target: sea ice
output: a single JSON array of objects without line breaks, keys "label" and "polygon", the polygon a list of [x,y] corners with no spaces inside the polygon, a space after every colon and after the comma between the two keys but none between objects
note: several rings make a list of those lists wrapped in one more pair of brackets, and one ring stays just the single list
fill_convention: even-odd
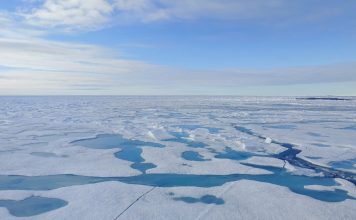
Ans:
[{"label": "sea ice", "polygon": [[356,99],[351,97],[334,99],[283,97],[124,97],[0,97],[0,220],[25,219],[99,219],[103,220],[124,219],[293,219],[356,219],[356,134],[355,129]]}]

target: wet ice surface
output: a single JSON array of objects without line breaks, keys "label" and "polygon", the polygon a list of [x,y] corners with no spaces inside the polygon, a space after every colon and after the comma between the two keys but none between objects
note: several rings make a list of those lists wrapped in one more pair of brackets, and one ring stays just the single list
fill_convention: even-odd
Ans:
[{"label": "wet ice surface", "polygon": [[185,160],[196,161],[206,161],[206,159],[204,159],[202,155],[201,156],[198,152],[192,151],[184,151],[182,154],[182,158],[187,159]]},{"label": "wet ice surface", "polygon": [[197,97],[0,97],[0,219],[16,219],[22,217],[29,219],[143,219],[191,219],[229,219],[234,218],[257,219],[355,219],[356,134],[354,129],[356,122],[356,101],[353,97],[311,98]]},{"label": "wet ice surface", "polygon": [[6,207],[13,216],[20,217],[26,217],[38,215],[47,212],[66,206],[68,202],[58,199],[51,198],[47,198],[32,196],[22,200],[18,201],[14,200],[0,200],[0,207]]},{"label": "wet ice surface", "polygon": [[131,168],[136,169],[142,172],[142,173],[146,173],[146,170],[156,167],[156,165],[149,163],[142,163],[146,160],[141,156],[142,151],[141,147],[147,146],[152,147],[164,147],[164,145],[152,142],[146,142],[142,141],[123,138],[121,135],[115,134],[106,134],[102,135],[98,135],[94,138],[90,138],[86,139],[73,141],[72,143],[80,146],[84,146],[89,148],[102,149],[111,149],[115,148],[122,149],[114,154],[118,159],[120,159],[132,162]]},{"label": "wet ice surface", "polygon": [[199,198],[189,197],[175,197],[174,200],[178,201],[182,201],[188,203],[197,203],[199,202],[207,204],[213,204],[220,205],[224,204],[224,202],[223,200],[212,195],[205,195]]}]

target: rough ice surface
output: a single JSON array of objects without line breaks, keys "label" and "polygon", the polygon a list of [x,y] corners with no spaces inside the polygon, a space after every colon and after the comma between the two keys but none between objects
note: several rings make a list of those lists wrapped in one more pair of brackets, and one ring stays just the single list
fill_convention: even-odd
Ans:
[{"label": "rough ice surface", "polygon": [[0,97],[0,219],[113,219],[356,219],[356,99],[352,97],[317,98],[277,97],[262,98],[258,97],[112,97],[59,97]]}]

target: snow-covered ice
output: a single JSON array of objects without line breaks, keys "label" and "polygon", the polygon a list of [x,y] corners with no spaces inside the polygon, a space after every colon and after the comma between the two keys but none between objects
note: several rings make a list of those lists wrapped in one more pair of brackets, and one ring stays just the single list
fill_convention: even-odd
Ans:
[{"label": "snow-covered ice", "polygon": [[195,96],[155,97],[75,96],[71,97],[59,96],[55,97],[0,97],[0,219],[98,219],[102,220],[127,219],[356,219],[356,99],[352,97],[336,99],[322,99],[287,97],[204,97]]}]

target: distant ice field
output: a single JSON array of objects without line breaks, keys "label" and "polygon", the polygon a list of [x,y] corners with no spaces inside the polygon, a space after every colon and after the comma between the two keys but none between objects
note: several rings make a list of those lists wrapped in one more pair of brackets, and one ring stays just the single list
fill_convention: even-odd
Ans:
[{"label": "distant ice field", "polygon": [[0,219],[109,219],[291,219],[356,219],[356,97],[244,97],[222,96],[55,96],[51,97],[0,97]]}]

